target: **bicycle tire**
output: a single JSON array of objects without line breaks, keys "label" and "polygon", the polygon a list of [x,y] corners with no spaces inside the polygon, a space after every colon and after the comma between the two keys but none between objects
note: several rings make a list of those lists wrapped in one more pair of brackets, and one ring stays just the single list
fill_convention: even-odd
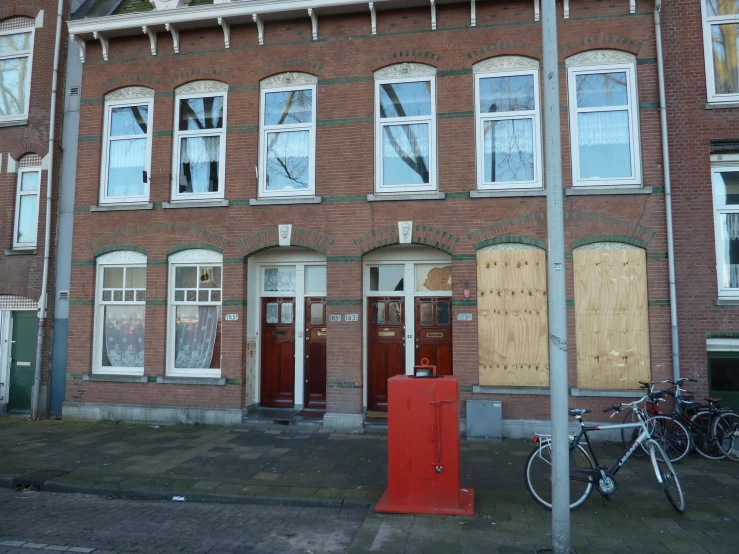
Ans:
[{"label": "bicycle tire", "polygon": [[651,461],[660,487],[665,494],[669,502],[678,513],[683,514],[686,508],[685,498],[677,475],[667,455],[659,443],[651,439],[648,442]]},{"label": "bicycle tire", "polygon": [[652,439],[659,443],[671,463],[676,463],[684,458],[689,453],[692,446],[692,441],[691,434],[683,423],[673,417],[665,415],[656,415],[650,417],[646,422],[649,431]]},{"label": "bicycle tire", "polygon": [[[623,447],[625,452],[629,450],[636,440],[641,432],[641,428],[621,428],[621,438]],[[624,424],[633,423],[637,423],[639,420],[636,412],[632,410],[625,414],[623,421]],[[634,450],[632,456],[639,457],[643,457],[647,455],[647,453],[643,445],[640,445],[640,447]]]},{"label": "bicycle tire", "polygon": [[689,418],[690,429],[692,434],[693,446],[697,453],[707,459],[716,460],[724,458],[725,454],[719,449],[710,426],[711,422],[711,417],[710,410],[705,409],[696,412]]},{"label": "bicycle tire", "polygon": [[[552,508],[551,498],[552,494],[551,487],[551,441],[548,440],[536,446],[527,459],[524,470],[524,474],[527,490],[536,502],[548,509]],[[573,479],[571,474],[570,483],[570,498],[578,496],[576,500],[569,505],[572,510],[582,505],[590,495],[594,487],[594,480],[592,475],[588,475],[587,480],[582,477]],[[570,458],[570,468],[574,462],[576,469],[595,470],[595,466],[588,452],[579,444],[577,448]],[[577,491],[581,489],[582,495]]]},{"label": "bicycle tire", "polygon": [[733,461],[739,461],[739,413],[731,411],[724,411],[713,421],[713,433],[718,447],[727,458]]}]

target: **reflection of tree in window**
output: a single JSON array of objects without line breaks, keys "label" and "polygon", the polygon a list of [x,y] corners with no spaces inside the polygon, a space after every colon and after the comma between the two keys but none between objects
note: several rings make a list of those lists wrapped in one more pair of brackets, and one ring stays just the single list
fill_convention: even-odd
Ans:
[{"label": "reflection of tree in window", "polygon": [[[30,33],[24,33],[0,36],[0,56],[5,58],[0,60],[0,117],[15,116],[24,114],[26,110],[26,89],[28,74],[28,55],[24,51],[30,50]],[[16,57],[4,57],[16,53],[24,52],[24,54]]]},{"label": "reflection of tree in window", "polygon": [[717,94],[735,94],[739,89],[739,58],[737,46],[737,38],[739,34],[739,25],[733,24],[723,24],[721,25],[712,25],[711,32],[713,50],[715,90]]},{"label": "reflection of tree in window", "polygon": [[[181,157],[179,193],[204,192],[218,192],[218,181],[220,150],[220,136],[189,136],[181,138]],[[221,129],[223,124],[223,97],[218,96],[180,100],[179,131],[206,131],[212,129]]]},{"label": "reflection of tree in window", "polygon": [[[285,182],[290,183],[290,188],[308,188],[309,155],[306,149],[307,143],[303,144],[308,137],[308,133],[304,131],[267,133],[268,162],[269,166],[267,173],[267,188],[270,189],[270,180],[275,180],[280,184],[279,188],[285,188]],[[276,121],[270,121],[269,125],[277,125],[301,123],[310,123],[312,115],[312,90],[305,89],[282,93],[284,99],[280,101],[280,105],[272,107],[282,108],[280,114]],[[267,96],[278,96],[271,94]]]}]

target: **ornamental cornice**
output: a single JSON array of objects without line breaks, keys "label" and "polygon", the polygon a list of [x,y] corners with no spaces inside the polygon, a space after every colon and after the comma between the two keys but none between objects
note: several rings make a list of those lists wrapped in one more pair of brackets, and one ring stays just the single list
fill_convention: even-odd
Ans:
[{"label": "ornamental cornice", "polygon": [[569,57],[565,61],[566,67],[572,67],[598,65],[634,63],[636,59],[635,55],[624,51],[608,49],[599,49],[597,50],[591,50],[579,53]]},{"label": "ornamental cornice", "polygon": [[228,89],[228,84],[219,81],[211,80],[201,80],[187,83],[180,86],[175,89],[175,93],[178,95],[190,94],[207,93],[226,92]]},{"label": "ornamental cornice", "polygon": [[318,81],[317,77],[311,74],[295,72],[287,72],[274,75],[265,79],[260,82],[261,89],[282,88],[307,85],[316,85]]},{"label": "ornamental cornice", "polygon": [[535,59],[523,56],[517,56],[499,56],[491,58],[475,63],[472,67],[474,73],[484,73],[523,70],[539,69],[539,62]]},{"label": "ornamental cornice", "polygon": [[376,71],[374,75],[375,80],[401,78],[409,77],[410,78],[432,76],[436,76],[436,68],[425,64],[413,63],[406,62],[385,67]]},{"label": "ornamental cornice", "polygon": [[133,87],[126,87],[115,90],[105,95],[105,100],[110,101],[136,99],[153,98],[155,95],[155,90],[147,87],[131,86]]}]

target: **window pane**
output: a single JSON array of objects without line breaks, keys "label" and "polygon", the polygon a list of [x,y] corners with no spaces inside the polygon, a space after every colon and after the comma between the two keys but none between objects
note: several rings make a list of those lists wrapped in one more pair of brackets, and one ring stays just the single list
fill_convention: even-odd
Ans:
[{"label": "window pane", "polygon": [[223,96],[216,97],[180,99],[179,127],[179,131],[192,130],[214,129],[223,127]]},{"label": "window pane", "polygon": [[124,268],[120,267],[104,267],[103,270],[103,288],[123,288],[123,276]]},{"label": "window pane", "polygon": [[707,16],[727,15],[732,15],[739,14],[739,0],[706,0]]},{"label": "window pane", "polygon": [[632,174],[630,148],[629,124],[627,111],[614,111],[610,112],[578,113],[578,130],[580,178],[603,178],[630,177]]},{"label": "window pane", "polygon": [[723,253],[723,274],[721,278],[723,288],[739,288],[739,213],[720,214],[722,235],[720,247]]},{"label": "window pane", "polygon": [[184,301],[185,297],[185,291],[183,290],[176,290],[175,293],[175,301]]},{"label": "window pane", "polygon": [[611,73],[589,74],[576,75],[576,85],[577,107],[582,108],[604,107],[615,106],[623,106],[628,105],[627,84],[627,79],[626,72],[615,72]]},{"label": "window pane", "polygon": [[102,293],[102,300],[105,301],[111,301],[112,297],[112,291],[108,290],[104,290]]},{"label": "window pane", "polygon": [[450,306],[450,302],[439,302],[436,307],[437,311],[437,324],[442,325],[447,325],[451,322]]},{"label": "window pane", "polygon": [[134,295],[134,291],[132,290],[125,290],[124,293],[124,301],[129,302],[133,302],[135,297]]},{"label": "window pane", "polygon": [[722,25],[712,25],[711,30],[711,35],[713,54],[715,93],[720,94],[733,94],[739,92],[738,50],[739,50],[737,33],[739,32],[739,24],[726,24]]},{"label": "window pane", "polygon": [[385,324],[385,302],[373,302],[372,306],[374,307],[372,312],[373,316],[373,323],[378,324]]},{"label": "window pane", "polygon": [[269,268],[265,269],[264,278],[264,290],[268,291],[291,292],[296,290],[296,271],[294,267],[280,267],[278,268]]},{"label": "window pane", "polygon": [[739,171],[725,171],[713,173],[714,196],[716,204],[725,205],[739,205]]},{"label": "window pane", "polygon": [[181,143],[179,176],[179,193],[198,193],[219,192],[220,137],[212,136],[210,137],[196,137],[182,138]]},{"label": "window pane", "polygon": [[194,302],[197,301],[197,290],[187,290],[186,293],[186,301],[190,302]]},{"label": "window pane", "polygon": [[197,298],[198,298],[198,302],[208,302],[209,300],[209,291],[207,290],[199,290]]},{"label": "window pane", "polygon": [[535,96],[534,79],[533,75],[521,75],[480,79],[479,85],[480,93],[480,113],[490,113],[529,110],[535,110]]},{"label": "window pane", "polygon": [[4,116],[16,116],[26,114],[26,102],[28,67],[28,57],[21,57],[9,59],[0,60],[0,113]]},{"label": "window pane", "polygon": [[417,185],[429,183],[429,124],[414,124],[412,125],[391,125],[383,127],[383,184],[387,186],[400,185]]},{"label": "window pane", "polygon": [[311,304],[310,305],[310,321],[311,325],[320,325],[324,323],[324,304],[316,302]]},{"label": "window pane", "polygon": [[218,368],[220,364],[220,328],[221,306],[177,306],[175,317],[175,368]]},{"label": "window pane", "polygon": [[404,291],[404,266],[379,266],[370,268],[370,291]]},{"label": "window pane", "polygon": [[402,302],[388,302],[388,324],[396,324],[401,323],[402,307]]},{"label": "window pane", "polygon": [[122,302],[123,300],[123,290],[114,290],[113,293],[113,301],[116,302]]},{"label": "window pane", "polygon": [[17,243],[35,243],[37,238],[38,216],[38,199],[37,195],[27,195],[19,197],[20,204],[19,209]]},{"label": "window pane", "polygon": [[144,135],[147,133],[148,119],[148,105],[141,105],[137,106],[117,107],[111,109],[110,136]]},{"label": "window pane", "polygon": [[222,299],[222,294],[220,290],[214,290],[210,291],[210,300],[213,302],[220,302]]},{"label": "window pane", "polygon": [[144,302],[146,299],[146,291],[144,290],[137,290],[135,295],[136,299],[136,301],[140,302]]},{"label": "window pane", "polygon": [[291,324],[293,321],[293,303],[282,303],[281,308],[282,309],[281,316],[281,323],[286,324]]},{"label": "window pane", "polygon": [[175,267],[175,288],[192,288],[196,287],[197,279],[196,281],[197,268],[192,266],[185,267]]},{"label": "window pane", "polygon": [[383,84],[380,87],[380,116],[384,118],[389,117],[401,117],[424,116],[431,115],[431,85],[430,81],[422,81],[420,82]]},{"label": "window pane", "polygon": [[452,265],[416,265],[416,291],[420,292],[435,291],[452,291]]},{"label": "window pane", "polygon": [[515,120],[487,121],[483,122],[484,141],[484,176],[485,182],[501,182],[534,181],[534,153],[533,120],[529,119]]},{"label": "window pane", "polygon": [[327,290],[326,281],[326,267],[306,267],[305,276],[306,281],[305,286],[305,290],[306,294],[325,295]]},{"label": "window pane", "polygon": [[123,306],[105,305],[104,310],[102,361],[102,367],[144,367],[144,332],[145,306]]},{"label": "window pane", "polygon": [[268,133],[266,138],[267,146],[266,190],[284,190],[305,189],[309,188],[310,150],[310,131],[290,131],[292,132]]},{"label": "window pane", "polygon": [[739,392],[739,359],[735,358],[710,358],[710,373],[711,381],[708,390],[720,392]]},{"label": "window pane", "polygon": [[145,183],[143,173],[146,169],[147,151],[147,139],[122,139],[109,142],[107,197],[140,196],[145,194]]},{"label": "window pane", "polygon": [[140,267],[127,267],[126,272],[125,287],[127,288],[146,289],[146,268]]},{"label": "window pane", "polygon": [[420,305],[420,324],[423,326],[429,326],[433,325],[434,321],[433,314],[433,304],[430,302],[422,302]]},{"label": "window pane", "polygon": [[21,191],[25,192],[30,191],[39,191],[40,172],[23,172],[21,179]]},{"label": "window pane", "polygon": [[268,303],[266,306],[266,323],[274,324],[278,322],[278,307],[279,307],[277,303]]},{"label": "window pane", "polygon": [[284,91],[265,94],[265,104],[264,125],[273,125],[303,123],[310,123],[312,120],[312,89],[306,89],[304,90]]},{"label": "window pane", "polygon": [[20,33],[18,34],[4,35],[0,37],[0,56],[10,55],[16,52],[31,50],[31,33]]},{"label": "window pane", "polygon": [[199,269],[199,288],[221,288],[221,267],[217,266],[201,266]]}]

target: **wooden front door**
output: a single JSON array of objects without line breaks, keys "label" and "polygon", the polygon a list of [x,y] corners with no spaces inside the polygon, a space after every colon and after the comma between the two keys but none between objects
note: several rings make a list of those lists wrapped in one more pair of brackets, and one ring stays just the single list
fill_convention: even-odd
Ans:
[{"label": "wooden front door", "polygon": [[34,383],[36,351],[37,325],[38,325],[37,312],[27,311],[13,312],[9,381],[9,394],[7,406],[7,410],[11,412],[29,412],[31,408],[33,383]]},{"label": "wooden front door", "polygon": [[305,335],[305,362],[304,366],[305,382],[305,388],[304,407],[308,409],[326,410],[326,335],[327,331],[326,322],[326,298],[306,298],[305,307],[306,330]]},{"label": "wooden front door", "polygon": [[423,358],[429,359],[429,364],[437,366],[437,375],[452,375],[452,336],[451,313],[451,298],[417,298],[415,309],[415,335],[416,339],[415,350],[415,364],[420,365]]},{"label": "wooden front door", "polygon": [[404,302],[403,297],[367,298],[368,336],[367,342],[368,370],[368,409],[375,411],[387,411],[387,380],[396,375],[405,373],[405,337],[404,314]]},{"label": "wooden front door", "polygon": [[261,405],[269,407],[292,408],[294,404],[295,351],[294,337],[295,333],[295,298],[263,298],[261,314]]}]

